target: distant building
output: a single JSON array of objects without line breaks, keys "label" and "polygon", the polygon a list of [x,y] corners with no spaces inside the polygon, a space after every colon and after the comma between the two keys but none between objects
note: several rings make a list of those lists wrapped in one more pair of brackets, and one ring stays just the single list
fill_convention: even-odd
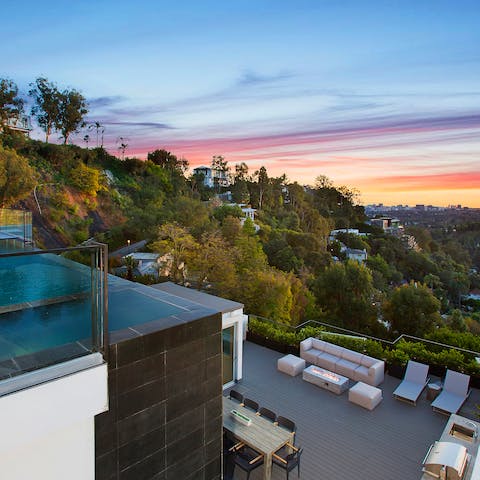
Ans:
[{"label": "distant building", "polygon": [[386,232],[395,235],[397,235],[403,232],[403,227],[400,223],[400,219],[385,216],[378,218],[374,218],[369,220],[370,224],[378,227],[382,229]]},{"label": "distant building", "polygon": [[229,187],[230,183],[227,172],[220,170],[213,169],[207,166],[200,166],[193,169],[193,174],[202,174],[204,178],[204,185],[212,189],[216,184],[222,187]]},{"label": "distant building", "polygon": [[362,263],[366,262],[367,258],[367,252],[364,248],[363,250],[357,249],[346,248],[344,251],[345,254],[347,259],[353,260]]},{"label": "distant building", "polygon": [[259,225],[255,224],[255,215],[257,210],[253,208],[252,209],[250,205],[242,204],[232,203],[227,206],[238,207],[241,209],[244,216],[240,219],[241,225],[243,226],[247,218],[251,219],[254,225],[255,231],[259,232],[260,228]]},{"label": "distant building", "polygon": [[10,129],[16,131],[29,135],[29,134],[32,129],[31,121],[30,117],[24,114],[17,115],[13,115],[9,117],[4,125]]},{"label": "distant building", "polygon": [[362,232],[359,232],[359,229],[353,229],[348,228],[344,229],[340,229],[332,230],[329,235],[329,242],[334,242],[338,234],[342,234],[342,233],[365,237],[367,236],[367,234]]}]

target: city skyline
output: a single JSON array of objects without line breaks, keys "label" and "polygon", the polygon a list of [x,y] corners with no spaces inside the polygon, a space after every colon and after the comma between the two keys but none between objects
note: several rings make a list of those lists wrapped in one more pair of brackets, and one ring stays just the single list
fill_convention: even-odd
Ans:
[{"label": "city skyline", "polygon": [[[224,155],[231,166],[244,161],[252,172],[264,164],[272,177],[286,173],[289,180],[312,185],[317,175],[327,175],[334,183],[359,189],[362,203],[460,205],[480,208],[480,56],[478,51],[480,6],[476,1],[402,2],[366,1],[322,2],[258,1],[231,5],[216,1],[168,3],[164,2],[84,2],[64,8],[60,2],[49,2],[46,6],[26,1],[22,8],[9,4],[3,8],[9,20],[4,34],[11,40],[3,47],[1,75],[14,79],[24,93],[36,76],[46,76],[60,87],[70,86],[81,90],[91,105],[88,119],[105,125],[105,146],[112,152],[117,150],[119,136],[128,139],[127,155],[145,157],[148,151],[163,147],[189,160],[191,167],[209,163],[213,155]],[[76,144],[82,144],[83,133],[73,138]],[[43,138],[37,129],[33,138]]]}]

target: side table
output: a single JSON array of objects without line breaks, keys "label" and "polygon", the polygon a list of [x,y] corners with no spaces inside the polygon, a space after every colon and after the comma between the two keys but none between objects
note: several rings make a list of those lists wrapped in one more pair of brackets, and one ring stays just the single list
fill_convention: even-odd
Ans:
[{"label": "side table", "polygon": [[428,384],[427,387],[427,400],[431,401],[435,400],[440,393],[443,387],[443,386],[442,382],[438,381],[437,382],[433,382]]}]

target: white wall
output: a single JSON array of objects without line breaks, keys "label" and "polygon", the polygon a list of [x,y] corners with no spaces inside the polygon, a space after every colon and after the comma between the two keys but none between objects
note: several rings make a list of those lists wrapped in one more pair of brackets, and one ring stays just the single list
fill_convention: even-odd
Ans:
[{"label": "white wall", "polygon": [[25,443],[10,451],[5,455],[3,451],[0,456],[1,468],[0,478],[12,480],[50,480],[54,479],[83,480],[95,479],[94,419],[92,417],[72,423],[66,427],[52,431],[43,437],[38,437],[33,441]]},{"label": "white wall", "polygon": [[107,365],[103,364],[0,397],[0,478],[11,480],[52,480],[77,479],[87,480],[94,479],[95,452],[94,443],[94,416],[108,409],[108,388]]},{"label": "white wall", "polygon": [[243,342],[246,330],[246,324],[248,321],[248,316],[243,313],[243,309],[239,309],[234,311],[225,313],[222,316],[222,328],[234,326],[235,330],[235,352],[236,356],[235,363],[235,380],[241,380],[243,373]]}]

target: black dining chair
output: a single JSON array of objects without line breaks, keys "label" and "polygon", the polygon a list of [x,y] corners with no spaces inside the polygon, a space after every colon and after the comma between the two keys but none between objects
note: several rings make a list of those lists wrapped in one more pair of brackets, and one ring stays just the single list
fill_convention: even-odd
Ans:
[{"label": "black dining chair", "polygon": [[[279,455],[278,451],[273,454],[272,459],[273,463],[284,469],[286,472],[286,476],[287,480],[289,480],[289,473],[297,466],[297,476],[300,477],[300,462],[301,456],[303,452],[303,448],[298,448],[288,443],[289,450],[282,448],[283,453]],[[289,451],[292,453],[287,453]]]},{"label": "black dining chair", "polygon": [[242,403],[244,398],[242,394],[235,390],[230,390],[229,397],[229,398],[237,401],[240,403]]},{"label": "black dining chair", "polygon": [[281,427],[291,432],[292,432],[292,444],[295,445],[296,437],[296,427],[295,423],[291,420],[285,417],[279,415],[276,420],[276,424]]},{"label": "black dining chair", "polygon": [[258,412],[259,415],[268,419],[273,422],[275,422],[277,418],[277,415],[272,411],[264,407],[261,407]]},{"label": "black dining chair", "polygon": [[252,471],[264,464],[264,456],[255,450],[249,447],[243,447],[235,452],[234,462],[236,466],[245,471],[247,474],[246,480],[249,480],[250,475]]},{"label": "black dining chair", "polygon": [[244,407],[245,407],[254,411],[254,412],[258,412],[259,408],[259,404],[255,401],[251,399],[247,398],[244,398],[243,403]]},{"label": "black dining chair", "polygon": [[234,460],[235,454],[234,450],[231,449],[234,448],[235,442],[232,434],[224,429],[223,434],[223,465],[224,479],[233,480],[233,474],[235,466]]}]

